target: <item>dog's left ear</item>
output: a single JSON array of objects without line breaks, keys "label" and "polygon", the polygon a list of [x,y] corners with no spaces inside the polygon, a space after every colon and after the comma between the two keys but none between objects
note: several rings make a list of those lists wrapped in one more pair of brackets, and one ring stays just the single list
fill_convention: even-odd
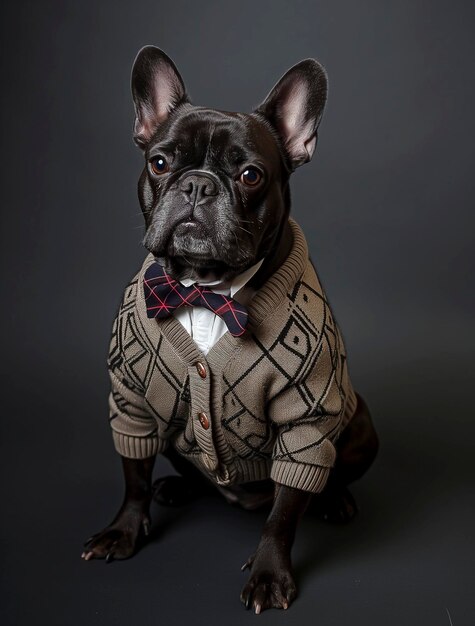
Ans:
[{"label": "dog's left ear", "polygon": [[172,60],[159,48],[150,45],[142,48],[138,53],[134,62],[131,77],[131,87],[135,109],[135,117],[133,135],[134,141],[143,150],[161,123],[165,121],[173,109],[183,103],[190,101],[185,88],[184,82]]},{"label": "dog's left ear", "polygon": [[318,136],[317,132],[326,102],[328,89],[328,81],[327,74],[323,66],[317,60],[309,58],[301,61],[289,69],[274,86],[265,99],[254,111],[265,116],[277,132],[288,157],[292,170],[310,160],[314,152]]}]

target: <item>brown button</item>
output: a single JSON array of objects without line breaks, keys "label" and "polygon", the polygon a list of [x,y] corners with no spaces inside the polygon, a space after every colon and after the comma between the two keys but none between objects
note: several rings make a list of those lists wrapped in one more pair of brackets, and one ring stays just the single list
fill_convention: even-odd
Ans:
[{"label": "brown button", "polygon": [[201,424],[204,429],[208,429],[209,427],[209,421],[207,415],[203,412],[199,412],[198,415],[199,420]]},{"label": "brown button", "polygon": [[199,361],[196,363],[196,367],[200,377],[205,378],[206,376],[206,369],[203,364],[203,363]]}]

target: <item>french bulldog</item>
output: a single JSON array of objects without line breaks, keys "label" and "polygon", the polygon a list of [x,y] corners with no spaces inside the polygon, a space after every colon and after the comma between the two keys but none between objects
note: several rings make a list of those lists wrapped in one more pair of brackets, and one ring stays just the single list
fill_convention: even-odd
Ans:
[{"label": "french bulldog", "polygon": [[[133,139],[145,156],[145,165],[138,183],[139,198],[145,222],[144,246],[175,280],[228,281],[260,259],[265,259],[249,283],[257,291],[286,259],[293,243],[288,221],[291,205],[289,179],[294,170],[311,159],[317,144],[319,126],[327,99],[327,73],[318,61],[308,58],[291,67],[274,86],[260,105],[249,113],[223,111],[192,104],[182,78],[172,60],[158,47],[146,46],[139,51],[132,69],[131,86],[135,110]],[[378,440],[367,404],[358,393],[358,402],[354,416],[337,441],[337,457],[328,482],[321,493],[316,494],[267,480],[220,490],[226,499],[250,509],[269,504],[270,510],[258,547],[241,568],[250,570],[249,578],[239,595],[242,602],[257,613],[271,607],[287,609],[297,595],[291,561],[291,550],[299,520],[310,505],[325,519],[332,521],[349,521],[358,509],[346,485],[361,477],[373,463],[378,449]],[[126,492],[122,505],[111,523],[85,543],[82,558],[124,559],[133,555],[150,531],[150,506],[152,497],[163,504],[178,505],[213,488],[197,469],[171,448],[165,453],[179,474],[160,478],[152,486],[152,473],[155,457],[143,459],[122,458]]]}]

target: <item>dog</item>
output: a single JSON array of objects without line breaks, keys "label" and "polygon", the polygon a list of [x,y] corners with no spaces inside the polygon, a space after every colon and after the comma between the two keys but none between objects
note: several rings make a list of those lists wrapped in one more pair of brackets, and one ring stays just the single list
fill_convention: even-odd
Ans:
[{"label": "dog", "polygon": [[[311,57],[291,67],[251,113],[221,111],[192,104],[182,78],[172,60],[161,49],[147,45],[139,51],[132,67],[131,86],[135,111],[133,138],[146,160],[137,186],[145,223],[144,245],[148,252],[144,265],[126,289],[114,326],[108,363],[113,384],[110,401],[114,441],[121,456],[126,488],[125,500],[111,524],[85,542],[82,559],[124,559],[133,555],[150,530],[150,500],[175,506],[217,488],[227,501],[247,508],[271,507],[258,547],[241,568],[250,570],[248,581],[241,591],[240,600],[257,613],[272,607],[287,609],[297,595],[291,561],[291,549],[300,518],[309,507],[329,521],[350,521],[358,510],[347,485],[363,476],[377,456],[379,442],[366,401],[350,387],[343,341],[298,226],[290,216],[291,199],[288,180],[295,169],[313,158],[327,95],[327,70]],[[191,310],[192,301],[222,328],[208,354],[197,349],[185,327],[172,315]],[[161,477],[151,485],[154,460],[159,451],[169,459],[179,475]],[[229,287],[246,275],[247,304],[231,299]],[[316,396],[326,370],[330,373],[324,395]],[[278,339],[271,341],[266,324],[278,326]],[[225,373],[223,382],[215,364],[222,361]],[[238,412],[226,414],[227,407],[240,403]],[[251,364],[244,375],[240,373],[246,358]],[[313,322],[311,311],[325,322]],[[225,328],[220,314],[229,313]]]}]

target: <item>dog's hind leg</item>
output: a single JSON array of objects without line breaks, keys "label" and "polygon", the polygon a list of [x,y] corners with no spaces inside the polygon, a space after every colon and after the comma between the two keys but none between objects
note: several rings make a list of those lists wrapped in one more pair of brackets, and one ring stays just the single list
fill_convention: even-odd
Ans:
[{"label": "dog's hind leg", "polygon": [[331,471],[328,481],[324,489],[320,494],[316,494],[309,505],[309,511],[315,512],[325,520],[331,522],[346,522],[351,520],[357,512],[357,505],[347,485],[361,478],[373,463],[379,448],[379,440],[372,421],[368,407],[362,396],[356,393],[358,401],[354,416],[341,434],[336,443],[337,456],[335,465]]}]

